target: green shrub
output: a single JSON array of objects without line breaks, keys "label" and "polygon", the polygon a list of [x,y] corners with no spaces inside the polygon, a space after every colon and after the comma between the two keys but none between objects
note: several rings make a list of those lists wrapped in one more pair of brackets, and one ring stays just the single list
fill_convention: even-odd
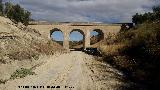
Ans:
[{"label": "green shrub", "polygon": [[15,71],[11,76],[10,79],[14,79],[23,78],[27,76],[28,75],[35,75],[35,72],[32,72],[32,69],[28,69],[22,68],[17,70],[16,69],[16,73]]}]

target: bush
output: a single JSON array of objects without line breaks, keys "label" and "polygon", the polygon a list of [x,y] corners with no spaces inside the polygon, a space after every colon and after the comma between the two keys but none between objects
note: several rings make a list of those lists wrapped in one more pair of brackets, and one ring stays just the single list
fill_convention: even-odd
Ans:
[{"label": "bush", "polygon": [[28,75],[35,75],[35,72],[32,72],[32,69],[28,69],[22,68],[17,70],[16,69],[16,73],[15,71],[11,76],[10,79],[14,79],[23,78],[27,76]]}]

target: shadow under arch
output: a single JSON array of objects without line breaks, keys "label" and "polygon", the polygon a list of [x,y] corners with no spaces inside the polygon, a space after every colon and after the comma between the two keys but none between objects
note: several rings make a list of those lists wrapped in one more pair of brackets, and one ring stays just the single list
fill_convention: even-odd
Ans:
[{"label": "shadow under arch", "polygon": [[[64,35],[62,31],[60,29],[56,28],[55,28],[51,30],[50,31],[50,38],[54,41],[58,43],[63,46],[64,39]],[[62,39],[63,37],[62,41],[53,40],[55,39],[52,37],[52,36],[54,32],[61,32],[61,34],[63,35]]]},{"label": "shadow under arch", "polygon": [[[101,41],[102,40],[104,40],[104,32],[100,29],[95,29],[93,30],[89,33],[96,32],[99,34],[95,36],[92,36],[90,39],[90,45],[92,45]],[[91,34],[90,33],[90,35],[91,35]],[[94,40],[95,40],[95,41],[94,42]]]},{"label": "shadow under arch", "polygon": [[[83,47],[77,48],[72,48],[72,49],[76,49],[79,50],[80,49],[84,49],[85,47],[85,33],[80,29],[73,29],[69,34],[69,38],[71,34],[71,33],[76,31],[80,33],[83,37],[83,38],[80,42],[84,43],[83,44]],[[69,39],[70,43],[72,42],[70,41]],[[77,44],[77,46],[78,46],[78,45]],[[70,48],[71,49],[71,46]]]}]

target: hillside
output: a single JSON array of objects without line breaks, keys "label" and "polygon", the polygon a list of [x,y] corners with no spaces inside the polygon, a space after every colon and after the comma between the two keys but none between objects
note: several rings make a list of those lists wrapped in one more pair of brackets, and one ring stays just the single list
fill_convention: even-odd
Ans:
[{"label": "hillside", "polygon": [[[61,50],[62,47],[56,43],[51,41],[46,38],[43,38],[39,32],[30,28],[28,28],[20,23],[19,24],[15,24],[10,20],[6,18],[2,17],[0,17],[0,46],[1,54],[0,56],[9,55],[8,57],[12,58],[18,59],[18,56],[17,57],[14,55],[17,55],[22,56],[19,54],[28,55],[34,55],[35,52],[36,56],[38,54],[53,54],[57,51],[55,50]],[[24,59],[32,58],[31,57],[27,56],[24,56]],[[50,48],[51,47],[53,48]]]},{"label": "hillside", "polygon": [[35,61],[40,59],[38,58],[44,57],[47,55],[52,55],[56,53],[61,53],[64,51],[63,47],[56,43],[41,36],[41,34],[37,31],[33,29],[29,28],[25,26],[20,23],[16,24],[14,23],[9,19],[4,17],[0,17],[0,69],[0,84],[2,80],[10,78],[10,76],[16,69],[21,68],[26,66],[29,68],[39,63],[39,61]]},{"label": "hillside", "polygon": [[[146,86],[150,90],[150,89],[159,88],[159,81],[160,83],[159,75],[160,75],[159,71],[160,61],[159,63],[160,57],[160,34],[159,36],[160,30],[160,24],[159,20],[156,20],[152,22],[146,22],[142,24],[138,25],[133,28],[126,31],[122,31],[113,39],[109,41],[106,40],[105,42],[106,43],[101,46],[100,47],[101,52],[103,53],[104,61],[105,61],[111,64],[117,68],[118,69],[124,72],[128,78],[129,79],[134,82],[139,83]],[[114,42],[115,43],[110,43],[110,41]]]}]

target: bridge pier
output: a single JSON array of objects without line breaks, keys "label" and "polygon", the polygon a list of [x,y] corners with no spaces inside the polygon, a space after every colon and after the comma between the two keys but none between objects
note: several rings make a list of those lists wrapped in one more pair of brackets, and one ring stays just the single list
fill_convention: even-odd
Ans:
[{"label": "bridge pier", "polygon": [[[83,46],[85,50],[87,48],[90,47],[90,31],[88,29],[87,31],[84,35],[84,43]],[[64,33],[64,37],[63,46],[66,50],[69,50],[69,36],[68,32],[62,32]]]},{"label": "bridge pier", "polygon": [[85,40],[84,41],[84,49],[88,48],[89,46],[90,48],[90,32],[91,31],[87,30],[84,36]]},{"label": "bridge pier", "polygon": [[67,50],[69,50],[69,34],[66,32],[64,32],[64,36],[63,47]]}]

